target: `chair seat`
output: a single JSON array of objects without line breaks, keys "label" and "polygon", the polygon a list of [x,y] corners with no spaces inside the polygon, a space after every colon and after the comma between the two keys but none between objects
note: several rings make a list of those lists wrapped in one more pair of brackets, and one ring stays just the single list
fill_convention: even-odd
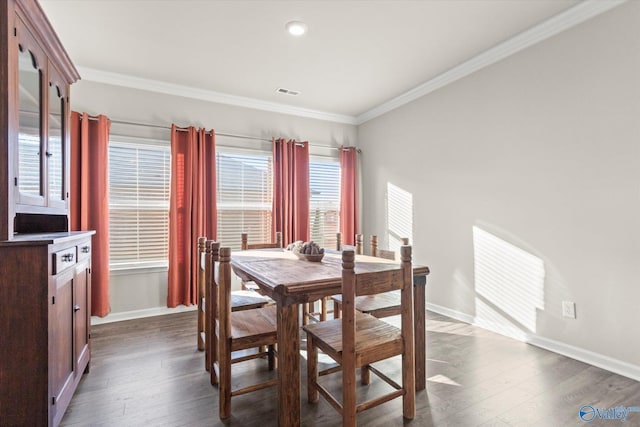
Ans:
[{"label": "chair seat", "polygon": [[[232,312],[260,308],[274,303],[273,300],[265,296],[260,295],[253,291],[247,290],[240,290],[231,292],[231,306]],[[206,299],[202,297],[200,306],[203,313],[206,313]]]},{"label": "chair seat", "polygon": [[238,311],[264,307],[266,305],[273,303],[273,300],[254,291],[250,290],[239,290],[231,292],[231,308],[233,312]]},{"label": "chair seat", "polygon": [[[360,296],[356,297],[355,302],[355,307],[357,311],[364,313],[370,314],[378,318],[399,315],[401,310],[401,298],[399,290],[392,291],[374,295]],[[342,295],[335,295],[331,298],[341,304],[342,304]]]},{"label": "chair seat", "polygon": [[[402,353],[403,343],[401,330],[396,327],[378,319],[372,315],[356,312],[356,363],[358,367],[370,364],[376,361],[388,358]],[[334,319],[326,321],[307,325],[302,328],[311,336],[317,346],[339,363],[342,361],[342,319]]]},{"label": "chair seat", "polygon": [[255,347],[263,345],[269,345],[277,343],[277,313],[275,305],[270,305],[265,307],[256,309],[237,311],[232,313],[231,318],[231,331],[232,351]]}]

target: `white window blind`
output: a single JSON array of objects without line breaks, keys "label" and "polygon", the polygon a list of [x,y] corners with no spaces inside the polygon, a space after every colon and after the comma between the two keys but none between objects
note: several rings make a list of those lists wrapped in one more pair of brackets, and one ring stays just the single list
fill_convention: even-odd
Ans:
[{"label": "white window blind", "polygon": [[109,146],[109,171],[110,269],[118,269],[142,267],[167,266],[168,262],[168,224],[170,185],[170,145],[165,141],[147,141],[143,143],[119,142],[112,137]]},{"label": "white window blind", "polygon": [[310,238],[322,247],[333,249],[336,247],[336,234],[340,228],[340,165],[338,159],[334,158],[312,157],[309,164],[310,186]]},{"label": "white window blind", "polygon": [[249,233],[249,242],[271,242],[272,212],[272,156],[271,152],[255,151],[241,151],[226,147],[218,146],[216,155],[217,161],[217,206],[218,224],[217,237],[223,246],[228,246],[234,249],[239,249],[241,244],[241,233],[245,232]]}]

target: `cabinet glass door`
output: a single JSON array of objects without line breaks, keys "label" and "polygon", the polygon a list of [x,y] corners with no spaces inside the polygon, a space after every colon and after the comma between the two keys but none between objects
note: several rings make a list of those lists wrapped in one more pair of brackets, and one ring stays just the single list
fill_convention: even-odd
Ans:
[{"label": "cabinet glass door", "polygon": [[48,148],[46,153],[48,164],[48,169],[49,197],[50,201],[62,201],[65,199],[64,194],[64,153],[63,148],[64,110],[64,100],[60,88],[55,84],[50,84],[49,97],[49,115]]},{"label": "cabinet glass door", "polygon": [[42,184],[41,149],[41,87],[42,75],[31,52],[20,45],[19,54],[19,122],[18,145],[18,187],[21,195],[32,196],[43,196]]}]

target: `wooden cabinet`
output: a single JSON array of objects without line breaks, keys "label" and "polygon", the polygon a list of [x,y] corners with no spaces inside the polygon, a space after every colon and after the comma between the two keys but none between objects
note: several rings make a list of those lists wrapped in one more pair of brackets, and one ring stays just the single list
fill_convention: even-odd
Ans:
[{"label": "wooden cabinet", "polygon": [[0,240],[8,240],[18,233],[63,232],[69,231],[69,120],[70,116],[69,101],[70,85],[79,79],[79,75],[36,0],[5,0],[0,3],[0,96],[1,100],[0,113]]},{"label": "wooden cabinet", "polygon": [[88,371],[90,359],[91,255],[91,237],[94,232],[61,233],[22,235],[11,240],[0,242],[1,271],[0,276],[0,299],[2,306],[0,313],[1,337],[0,362],[0,424],[10,426],[57,426],[60,422],[83,373]]},{"label": "wooden cabinet", "polygon": [[78,74],[45,15],[36,0],[1,0],[0,8],[0,305],[0,426],[58,426],[83,373],[88,370],[90,358],[91,239],[93,232],[69,232],[69,99],[70,85],[79,79]]}]

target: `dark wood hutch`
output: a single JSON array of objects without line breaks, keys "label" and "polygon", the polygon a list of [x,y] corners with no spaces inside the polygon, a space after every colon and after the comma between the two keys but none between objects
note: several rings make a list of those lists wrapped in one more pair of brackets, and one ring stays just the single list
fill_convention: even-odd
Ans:
[{"label": "dark wood hutch", "polygon": [[0,5],[0,319],[0,426],[58,426],[83,373],[88,371],[90,359],[91,242],[93,231],[69,232],[69,89],[80,77],[40,6],[36,0],[1,0]]}]

